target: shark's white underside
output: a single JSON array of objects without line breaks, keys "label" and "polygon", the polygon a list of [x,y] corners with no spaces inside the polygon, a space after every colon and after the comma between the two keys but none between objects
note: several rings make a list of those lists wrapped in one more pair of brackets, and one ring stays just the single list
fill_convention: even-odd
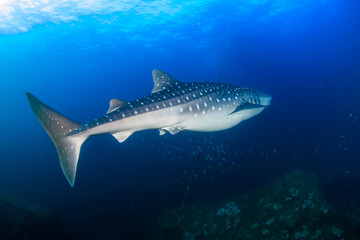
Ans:
[{"label": "shark's white underside", "polygon": [[[140,115],[136,115],[120,120],[100,125],[70,137],[78,137],[78,135],[86,135],[88,136],[109,133],[119,136],[123,133],[126,135],[139,131],[153,129],[162,129],[171,132],[176,132],[184,130],[206,132],[210,132],[224,130],[232,127],[247,119],[248,119],[260,113],[264,108],[247,109],[234,114],[230,114],[236,107],[228,108],[210,110],[210,108],[207,112],[193,113],[188,113],[182,114],[180,110],[187,106],[180,105],[155,111]],[[121,142],[127,139],[121,138]]]}]

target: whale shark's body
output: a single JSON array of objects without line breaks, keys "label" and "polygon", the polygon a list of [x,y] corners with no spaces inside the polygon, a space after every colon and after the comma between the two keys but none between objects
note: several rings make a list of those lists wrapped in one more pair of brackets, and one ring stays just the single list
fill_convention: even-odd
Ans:
[{"label": "whale shark's body", "polygon": [[228,84],[201,82],[184,83],[177,80],[165,72],[158,70],[153,70],[154,87],[151,94],[142,98],[127,102],[116,99],[110,100],[110,108],[106,114],[85,124],[77,123],[65,117],[40,101],[31,94],[27,93],[28,100],[33,111],[40,122],[49,135],[56,146],[59,156],[62,169],[71,186],[74,186],[77,164],[81,146],[88,137],[94,135],[108,133],[112,134],[119,142],[124,142],[133,132],[149,129],[159,129],[161,135],[167,131],[173,134],[186,130],[208,132],[228,129],[249,118],[258,114],[266,107],[270,105],[271,97],[267,95],[248,88],[243,88]]}]

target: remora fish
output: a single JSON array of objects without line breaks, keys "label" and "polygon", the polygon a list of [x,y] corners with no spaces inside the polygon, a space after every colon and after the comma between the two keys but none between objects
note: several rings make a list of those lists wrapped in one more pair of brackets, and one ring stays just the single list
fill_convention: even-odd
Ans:
[{"label": "remora fish", "polygon": [[201,82],[182,83],[165,72],[158,70],[153,70],[152,74],[154,83],[154,87],[150,95],[128,102],[116,99],[110,100],[110,107],[106,114],[85,124],[72,121],[40,101],[30,93],[26,93],[32,110],[56,146],[63,172],[71,186],[74,186],[77,165],[81,146],[88,137],[99,134],[110,133],[120,142],[124,142],[129,136],[135,132],[147,129],[159,129],[161,136],[167,131],[174,135],[183,130],[206,132],[218,131],[230,128],[249,118],[258,114],[265,108],[270,105],[271,100],[270,96],[251,89],[228,84]]}]

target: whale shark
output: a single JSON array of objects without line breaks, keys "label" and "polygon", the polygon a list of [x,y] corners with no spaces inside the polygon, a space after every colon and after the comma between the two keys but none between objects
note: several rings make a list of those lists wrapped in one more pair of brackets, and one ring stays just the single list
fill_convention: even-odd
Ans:
[{"label": "whale shark", "polygon": [[182,82],[163,71],[155,69],[152,73],[154,85],[150,95],[131,101],[125,101],[117,99],[111,99],[109,108],[106,114],[84,124],[71,120],[40,101],[31,93],[26,93],[31,109],[55,145],[57,150],[62,170],[71,187],[74,187],[77,166],[81,147],[84,141],[91,136],[101,134],[112,134],[119,142],[123,142],[135,132],[148,129],[158,129],[161,136],[167,132],[173,135],[184,130],[204,132],[210,132],[228,129],[258,114],[270,105],[272,99],[270,95],[258,91],[229,84],[210,82]]}]

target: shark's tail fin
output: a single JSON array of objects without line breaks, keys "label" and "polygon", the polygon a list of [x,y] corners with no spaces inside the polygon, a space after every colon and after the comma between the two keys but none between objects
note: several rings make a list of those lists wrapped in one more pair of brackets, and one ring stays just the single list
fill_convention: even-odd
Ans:
[{"label": "shark's tail fin", "polygon": [[64,116],[43,103],[30,93],[26,93],[29,102],[33,112],[54,143],[56,147],[59,156],[60,162],[63,172],[72,187],[74,185],[77,165],[81,146],[88,137],[88,135],[79,133],[79,134],[68,136],[67,135],[82,125],[69,119]]}]

